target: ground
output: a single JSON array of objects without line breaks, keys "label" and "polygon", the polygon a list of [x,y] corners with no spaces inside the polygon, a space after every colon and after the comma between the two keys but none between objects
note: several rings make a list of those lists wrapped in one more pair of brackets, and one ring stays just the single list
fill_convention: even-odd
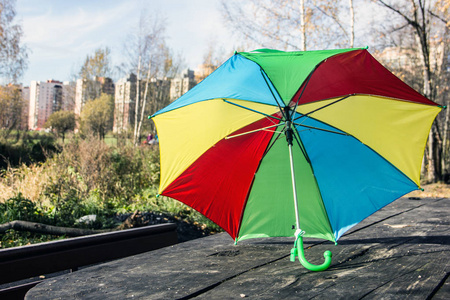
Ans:
[{"label": "ground", "polygon": [[433,183],[435,184],[430,184],[424,185],[421,187],[425,190],[423,191],[415,191],[408,194],[407,197],[420,197],[422,198],[429,197],[433,198],[450,197],[450,184],[438,183]]}]

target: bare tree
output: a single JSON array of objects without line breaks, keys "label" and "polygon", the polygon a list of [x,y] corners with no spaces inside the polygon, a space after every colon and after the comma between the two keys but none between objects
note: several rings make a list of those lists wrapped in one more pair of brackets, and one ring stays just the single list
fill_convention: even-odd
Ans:
[{"label": "bare tree", "polygon": [[[448,1],[403,0],[403,1],[372,0],[394,14],[398,19],[391,19],[390,21],[393,27],[392,31],[404,32],[405,30],[412,29],[413,35],[418,44],[419,56],[421,59],[423,90],[423,94],[432,100],[439,101],[435,84],[438,79],[438,69],[433,66],[432,61],[437,59],[432,50],[437,48],[440,40],[445,39],[445,32],[448,32]],[[439,123],[435,122],[429,134],[427,152],[427,180],[434,183],[442,177],[441,155],[445,155],[445,149],[442,149],[441,134],[439,128]]]},{"label": "bare tree", "polygon": [[[149,15],[144,9],[141,13],[137,26],[123,43],[123,51],[125,59],[119,68],[122,74],[135,73],[137,76],[136,97],[134,105],[134,144],[137,145],[140,135],[144,115],[147,110],[146,103],[147,99],[141,94],[147,90],[146,97],[156,94],[152,92],[151,81],[159,77],[164,78],[173,76],[177,71],[177,65],[174,58],[166,44],[165,39],[166,21],[157,14]],[[158,101],[154,97],[152,101]],[[147,80],[142,80],[142,78],[147,78]],[[156,105],[150,105],[152,108]]]},{"label": "bare tree", "polygon": [[135,137],[138,136],[140,136],[142,125],[144,118],[144,114],[146,107],[148,90],[149,88],[150,79],[151,71],[151,60],[148,67],[147,77],[146,78],[145,90],[142,103],[141,116],[140,114],[139,123],[137,129],[137,133],[135,133]]},{"label": "bare tree", "polygon": [[[119,67],[119,72],[123,75],[133,72],[137,75],[139,59],[140,56],[141,60],[140,74],[145,74],[148,72],[147,68],[151,60],[152,72],[156,76],[164,76],[167,71],[170,73],[170,70],[166,70],[164,66],[165,51],[167,50],[165,39],[166,39],[166,20],[158,14],[148,14],[144,9],[141,13],[136,27],[132,29],[130,33],[124,41],[123,44],[123,54],[124,60]],[[140,76],[141,78],[146,76]]]},{"label": "bare tree", "polygon": [[134,127],[133,144],[137,146],[138,140],[138,120],[140,101],[141,96],[140,93],[140,85],[141,56],[139,56],[138,63],[137,72],[136,91],[135,110]]},{"label": "bare tree", "polygon": [[353,37],[348,33],[347,24],[348,14],[342,13],[348,9],[340,3],[332,0],[295,1],[283,0],[264,0],[236,1],[222,0],[223,16],[230,27],[246,40],[250,40],[259,45],[287,50],[300,50],[339,47],[348,47]]},{"label": "bare tree", "polygon": [[22,44],[21,40],[23,35],[22,27],[14,22],[16,14],[15,6],[16,2],[15,0],[0,0],[0,76],[6,83],[16,83],[18,79],[22,76],[27,66],[28,54],[28,50],[26,46]]}]

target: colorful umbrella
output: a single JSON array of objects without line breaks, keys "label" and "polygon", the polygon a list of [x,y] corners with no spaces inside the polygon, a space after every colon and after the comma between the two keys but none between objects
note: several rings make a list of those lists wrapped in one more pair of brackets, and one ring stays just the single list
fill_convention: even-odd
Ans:
[{"label": "colorful umbrella", "polygon": [[237,241],[251,238],[295,236],[295,245],[291,252],[291,260],[298,256],[301,263],[310,270],[325,270],[331,262],[331,252],[325,252],[325,262],[321,265],[313,265],[306,261],[303,251],[302,237],[320,238],[335,242],[350,228],[371,214],[410,191],[420,188],[420,171],[425,144],[432,122],[442,108],[415,91],[396,77],[373,58],[366,49],[350,49],[300,52],[290,52],[262,49],[251,52],[236,53],[213,73],[177,100],[153,115],[160,141],[161,165],[160,194],[179,200],[195,209],[220,226]]}]

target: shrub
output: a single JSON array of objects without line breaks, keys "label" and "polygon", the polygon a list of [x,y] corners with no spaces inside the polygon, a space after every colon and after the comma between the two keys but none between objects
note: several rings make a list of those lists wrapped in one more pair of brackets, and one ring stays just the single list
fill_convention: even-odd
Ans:
[{"label": "shrub", "polygon": [[[0,178],[0,194],[3,199],[2,210],[2,221],[7,222],[16,219],[41,222],[51,225],[72,227],[85,225],[76,223],[77,219],[85,215],[93,214],[97,215],[97,222],[89,224],[89,228],[110,228],[116,225],[111,217],[116,214],[126,214],[136,210],[166,213],[173,216],[178,220],[183,219],[204,229],[209,227],[210,231],[220,231],[216,225],[194,210],[179,202],[169,198],[156,196],[159,183],[159,152],[152,147],[136,147],[129,145],[123,145],[119,147],[109,146],[103,141],[93,137],[88,137],[84,139],[73,138],[67,144],[63,145],[60,152],[56,152],[43,163],[27,165],[22,165],[17,168],[8,168]],[[17,236],[17,233],[11,233],[10,236]]]},{"label": "shrub", "polygon": [[43,222],[46,218],[42,212],[40,208],[37,207],[36,203],[35,203],[28,199],[24,198],[22,194],[18,193],[15,197],[10,198],[3,203],[0,203],[0,223],[4,223],[9,222],[16,220],[23,220],[35,222]]},{"label": "shrub", "polygon": [[30,165],[31,163],[44,162],[47,158],[49,156],[58,151],[55,140],[53,135],[47,133],[33,132],[24,132],[20,138],[13,142],[4,140],[0,140],[0,170],[4,170],[10,167],[16,167],[22,164]]}]

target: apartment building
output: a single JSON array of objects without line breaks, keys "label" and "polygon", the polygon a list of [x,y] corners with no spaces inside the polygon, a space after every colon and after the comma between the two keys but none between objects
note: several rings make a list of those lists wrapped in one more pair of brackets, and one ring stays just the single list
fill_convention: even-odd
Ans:
[{"label": "apartment building", "polygon": [[69,111],[74,111],[75,107],[75,98],[76,82],[63,81],[63,86],[63,91],[62,89],[63,97],[62,110]]},{"label": "apartment building", "polygon": [[118,133],[126,131],[134,124],[135,108],[136,87],[136,83],[137,79],[135,74],[130,74],[125,77],[118,80],[115,85],[115,102],[114,117],[113,132]]},{"label": "apartment building", "polygon": [[[54,80],[49,80],[45,82],[32,81],[30,87],[26,89],[24,95],[27,99],[28,107],[28,129],[42,129],[49,116],[54,112],[61,110],[73,111],[79,117],[86,102],[94,99],[98,97],[103,93],[114,95],[115,103],[113,132],[118,133],[126,131],[134,127],[135,119],[136,84],[137,80],[136,75],[130,74],[125,77],[120,79],[115,84],[111,78],[99,77],[95,77],[91,80],[83,79],[79,79],[75,82],[62,82]],[[195,74],[193,70],[185,69],[180,75],[172,79],[168,78],[159,79],[155,78],[150,79],[148,87],[146,113],[152,113],[162,108],[181,96],[196,85]],[[141,97],[143,97],[146,86],[146,80],[140,80]]]},{"label": "apartment building", "polygon": [[43,129],[45,123],[51,114],[61,109],[63,105],[63,83],[55,80],[48,80],[45,82],[32,81],[30,87],[29,113],[28,124],[28,129]]},{"label": "apartment building", "polygon": [[75,96],[74,111],[77,116],[81,115],[82,108],[83,108],[87,101],[92,100],[99,97],[103,93],[110,95],[114,95],[115,87],[114,83],[112,79],[107,77],[95,77],[91,79],[79,79],[76,81],[75,92]]},{"label": "apartment building", "polygon": [[30,101],[30,88],[28,87],[22,87],[21,92],[22,96],[22,100],[23,106],[22,104],[21,119],[19,129],[23,130],[27,130],[28,128],[29,111]]},{"label": "apartment building", "polygon": [[170,85],[170,101],[173,101],[180,97],[189,90],[194,87],[197,83],[195,79],[195,75],[194,71],[189,69],[184,69],[180,75],[172,79]]}]

